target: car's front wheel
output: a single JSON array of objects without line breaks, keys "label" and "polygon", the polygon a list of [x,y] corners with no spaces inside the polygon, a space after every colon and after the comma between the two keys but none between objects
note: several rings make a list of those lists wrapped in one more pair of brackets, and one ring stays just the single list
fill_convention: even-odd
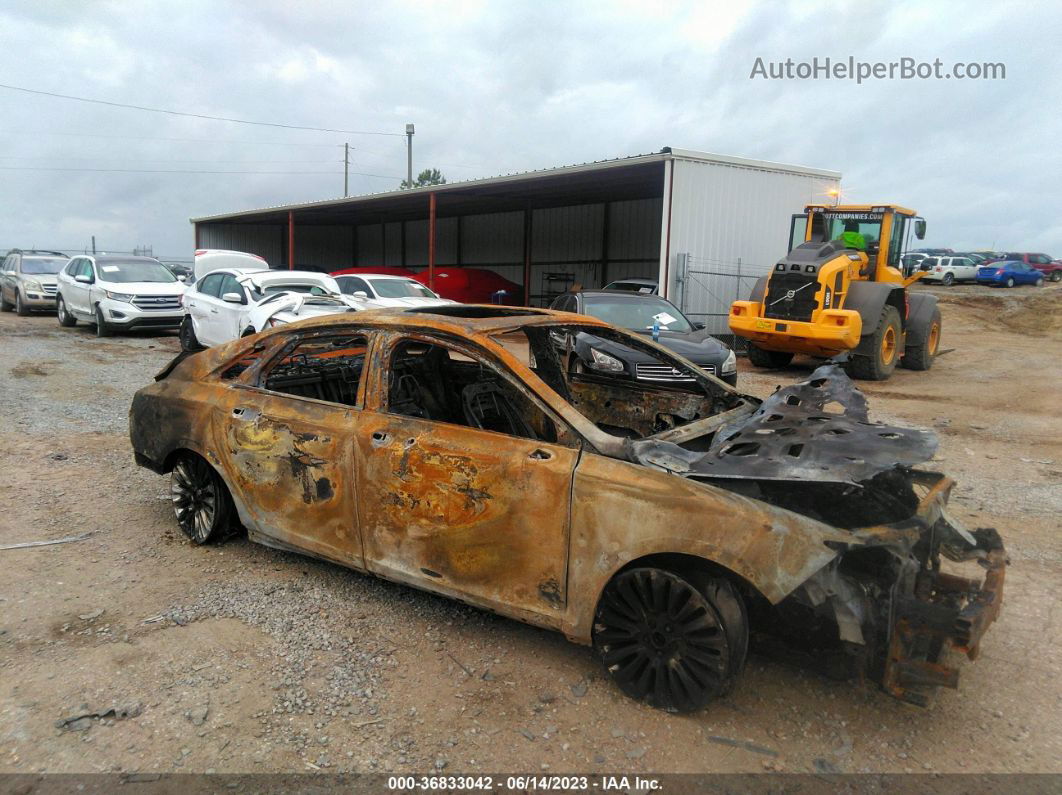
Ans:
[{"label": "car's front wheel", "polygon": [[1044,283],[1044,279],[1041,277],[1035,281],[1034,286],[1037,287],[1043,287]]},{"label": "car's front wheel", "polygon": [[1050,281],[1055,282],[1062,281],[1062,270],[1055,270],[1050,275]]},{"label": "car's front wheel", "polygon": [[182,350],[186,352],[195,352],[201,350],[203,347],[197,338],[190,316],[185,315],[180,324],[178,335]]},{"label": "car's front wheel", "polygon": [[220,477],[205,459],[192,453],[185,453],[177,460],[171,472],[171,497],[177,521],[182,531],[196,544],[205,544],[221,537],[228,531],[232,514],[232,503],[227,489]]},{"label": "car's front wheel", "polygon": [[658,708],[675,712],[691,712],[702,708],[714,699],[729,692],[743,668],[748,649],[748,623],[744,603],[728,581],[695,574],[682,576],[660,568],[634,568],[618,574],[605,588],[596,611],[593,632],[593,646],[613,680],[629,696]]},{"label": "car's front wheel", "polygon": [[102,309],[97,305],[95,313],[96,319],[96,337],[110,337],[113,333],[111,329],[104,320]]},{"label": "car's front wheel", "polygon": [[72,327],[76,325],[77,319],[69,312],[61,295],[57,298],[57,315],[59,324],[64,327]]},{"label": "car's front wheel", "polygon": [[15,310],[17,315],[21,317],[26,317],[30,315],[30,312],[28,308],[24,303],[22,299],[20,290],[16,290],[15,299]]}]

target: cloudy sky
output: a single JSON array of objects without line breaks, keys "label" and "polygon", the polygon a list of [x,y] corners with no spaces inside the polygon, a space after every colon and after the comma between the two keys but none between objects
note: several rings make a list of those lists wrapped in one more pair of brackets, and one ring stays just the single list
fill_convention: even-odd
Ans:
[{"label": "cloudy sky", "polygon": [[[928,245],[1042,251],[1062,257],[1062,8],[1046,3],[933,2],[692,3],[642,2],[331,2],[308,0],[137,2],[7,0],[0,13],[0,84],[183,112],[302,126],[381,133],[361,135],[290,130],[143,112],[0,89],[0,246],[83,248],[95,234],[99,249],[124,250],[151,244],[156,255],[189,256],[194,243],[188,217],[342,195],[341,144],[353,146],[351,194],[394,189],[405,173],[404,123],[415,122],[414,167],[438,167],[451,181],[648,152],[671,146],[840,170],[849,201],[894,201],[919,210],[929,221]],[[901,60],[1005,63],[1003,80],[750,80],[755,59],[805,61],[815,57],[887,62]]]}]

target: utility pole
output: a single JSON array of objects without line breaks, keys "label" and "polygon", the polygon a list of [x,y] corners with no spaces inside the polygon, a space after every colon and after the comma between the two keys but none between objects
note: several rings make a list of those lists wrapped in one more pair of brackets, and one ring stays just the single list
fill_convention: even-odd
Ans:
[{"label": "utility pole", "polygon": [[409,188],[413,189],[413,181],[412,176],[413,172],[412,163],[412,140],[414,133],[414,123],[406,123],[407,151],[407,183]]},{"label": "utility pole", "polygon": [[344,143],[344,198],[349,196],[348,186],[349,170],[349,143]]},{"label": "utility pole", "polygon": [[96,244],[95,237],[93,234],[92,239],[92,254],[95,255],[96,253]]}]

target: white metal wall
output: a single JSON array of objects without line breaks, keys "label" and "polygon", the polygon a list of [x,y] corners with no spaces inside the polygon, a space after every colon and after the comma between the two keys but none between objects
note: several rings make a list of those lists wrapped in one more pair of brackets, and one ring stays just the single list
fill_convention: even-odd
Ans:
[{"label": "white metal wall", "polygon": [[[704,321],[712,333],[728,333],[726,314],[731,301],[746,297],[753,281],[750,277],[765,274],[777,260],[786,254],[791,214],[798,213],[809,203],[827,201],[829,189],[839,185],[836,179],[786,171],[676,158],[673,162],[673,182],[671,192],[669,262],[660,261],[660,280],[666,272],[667,295],[696,320]],[[686,279],[680,283],[676,277],[681,277],[684,259]]]}]

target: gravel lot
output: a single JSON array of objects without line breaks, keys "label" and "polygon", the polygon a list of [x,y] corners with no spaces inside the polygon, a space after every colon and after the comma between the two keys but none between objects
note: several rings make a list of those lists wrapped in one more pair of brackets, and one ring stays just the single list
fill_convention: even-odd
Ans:
[{"label": "gravel lot", "polygon": [[[942,691],[931,710],[909,707],[855,682],[835,682],[793,662],[755,654],[735,695],[695,716],[671,716],[632,703],[606,680],[588,652],[556,635],[321,562],[256,546],[239,537],[206,549],[190,545],[177,530],[168,502],[168,480],[134,466],[125,433],[130,397],[179,350],[171,333],[96,339],[90,328],[60,329],[53,316],[0,316],[0,400],[5,408],[0,456],[0,544],[91,534],[76,542],[0,553],[0,772],[206,771],[687,772],[799,771],[822,772],[1062,772],[1062,540],[1062,422],[1059,417],[1062,288],[998,290],[970,287],[932,288],[943,300],[945,354],[930,373],[899,372],[885,384],[864,384],[875,418],[935,428],[942,440],[936,464],[961,483],[951,503],[957,516],[971,526],[996,526],[1011,554],[1003,617],[987,636],[980,661],[965,667],[959,691]],[[809,360],[779,373],[754,373],[742,362],[742,388],[760,396],[811,371]]]}]

